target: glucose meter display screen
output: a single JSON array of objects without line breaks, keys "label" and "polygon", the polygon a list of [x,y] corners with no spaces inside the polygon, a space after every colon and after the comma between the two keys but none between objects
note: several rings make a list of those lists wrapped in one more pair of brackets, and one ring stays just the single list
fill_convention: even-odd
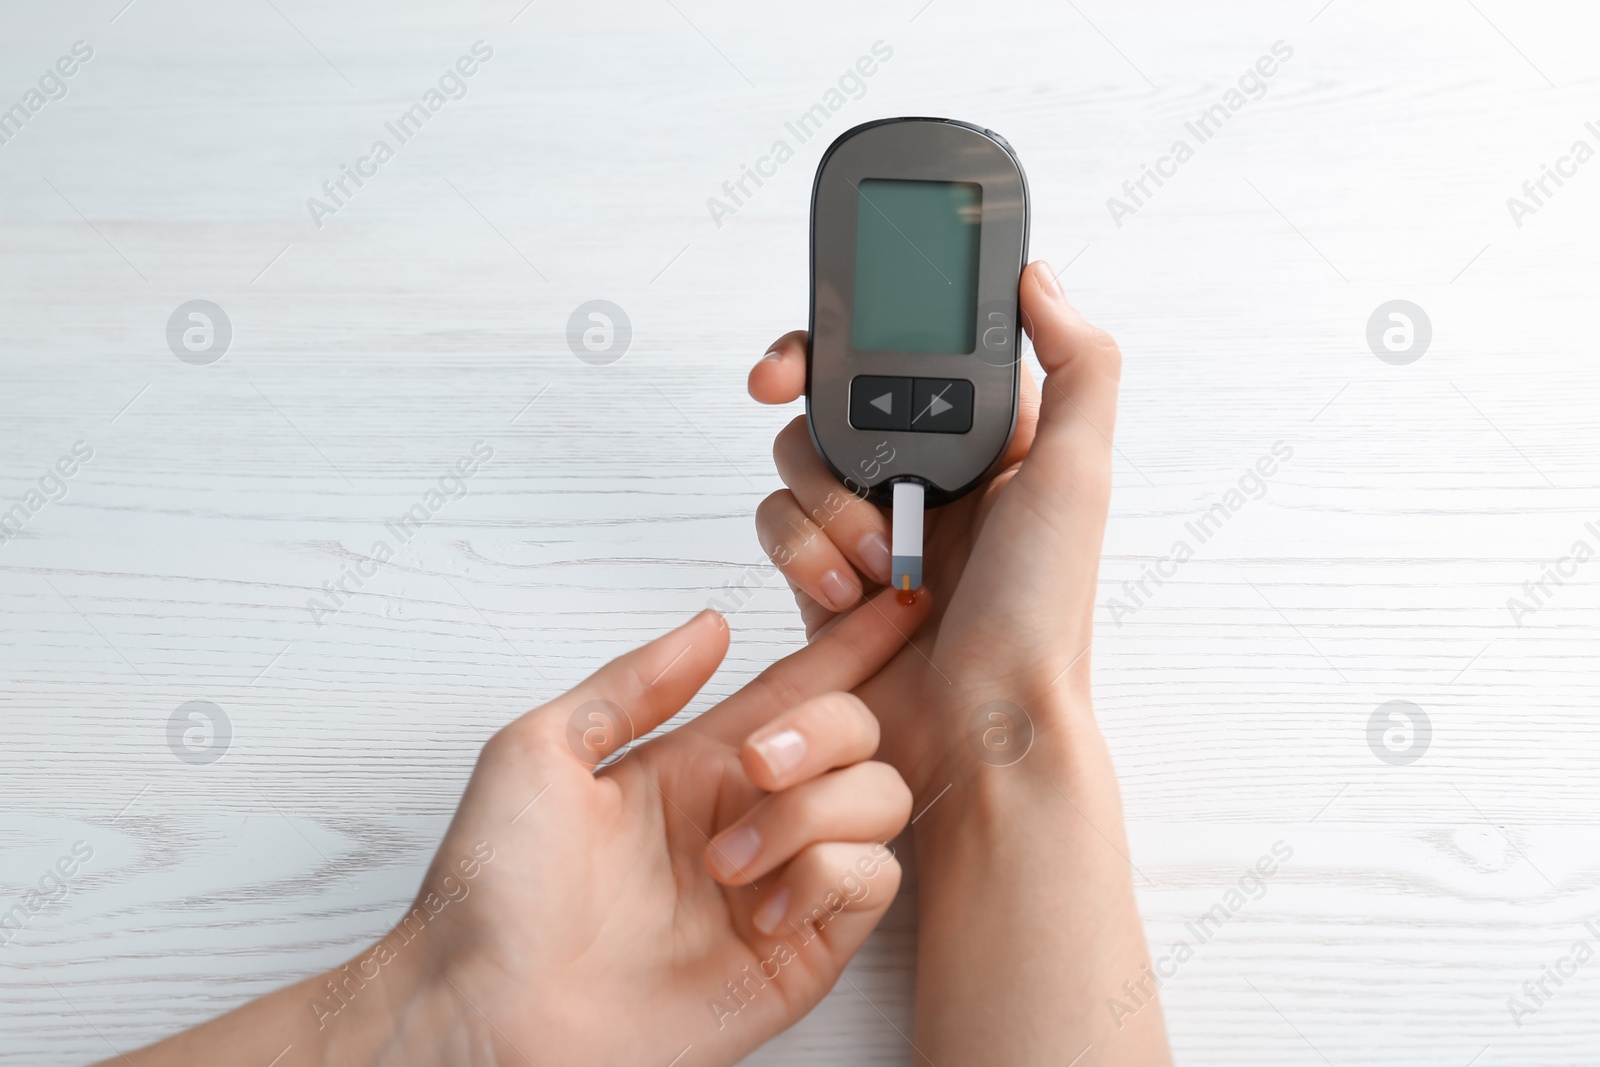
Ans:
[{"label": "glucose meter display screen", "polygon": [[974,350],[981,213],[981,186],[975,183],[908,180],[862,179],[858,191],[852,346],[859,351],[888,351],[966,355]]}]

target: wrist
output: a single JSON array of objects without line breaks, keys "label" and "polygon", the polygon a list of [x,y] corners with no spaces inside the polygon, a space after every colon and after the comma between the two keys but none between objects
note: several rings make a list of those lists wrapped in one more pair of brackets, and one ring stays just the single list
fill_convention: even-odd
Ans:
[{"label": "wrist", "polygon": [[318,1054],[305,1061],[325,1066],[359,1064],[374,1067],[414,1067],[445,1063],[477,1067],[481,1061],[464,1052],[462,1007],[416,944],[409,946],[398,928],[350,960],[294,988]]},{"label": "wrist", "polygon": [[982,840],[997,838],[1005,828],[1028,822],[1028,811],[1072,805],[1120,827],[1120,797],[1109,753],[1086,693],[1038,687],[1031,692],[1019,686],[1017,700],[995,695],[992,689],[980,696],[946,698],[938,720],[950,724],[949,741],[936,769],[927,778],[926,796],[918,799],[922,813],[916,823],[919,863],[925,847],[937,850],[945,839]]},{"label": "wrist", "polygon": [[[1000,683],[986,679],[974,685],[940,685],[929,695],[933,720],[942,724],[945,741],[936,773],[944,774],[944,782],[965,780],[985,768],[1015,772],[1013,777],[1056,777],[1070,772],[1075,762],[1104,748],[1087,686],[1070,685],[1064,678],[1059,686],[1013,678]],[[981,776],[978,781],[987,781],[994,776]]]}]

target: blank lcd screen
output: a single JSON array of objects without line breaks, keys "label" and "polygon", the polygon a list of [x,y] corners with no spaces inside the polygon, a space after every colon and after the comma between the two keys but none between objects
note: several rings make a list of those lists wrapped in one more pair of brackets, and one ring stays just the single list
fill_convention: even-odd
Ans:
[{"label": "blank lcd screen", "polygon": [[974,350],[981,213],[981,186],[975,183],[904,180],[863,179],[858,187],[852,344],[857,351],[890,351],[966,355]]}]

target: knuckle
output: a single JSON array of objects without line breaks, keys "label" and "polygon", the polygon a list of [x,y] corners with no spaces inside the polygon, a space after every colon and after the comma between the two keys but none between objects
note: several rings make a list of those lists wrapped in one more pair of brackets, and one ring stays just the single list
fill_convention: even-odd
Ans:
[{"label": "knuckle", "polygon": [[511,755],[507,750],[511,743],[507,735],[509,727],[503,727],[488,738],[481,748],[477,760],[477,768],[481,770],[511,759]]},{"label": "knuckle", "polygon": [[775,526],[780,523],[784,515],[794,504],[793,494],[787,489],[781,489],[768,494],[757,506],[756,517],[758,524],[765,526]]},{"label": "knuckle", "polygon": [[790,460],[795,456],[798,444],[810,445],[804,438],[809,434],[804,424],[805,416],[798,416],[783,427],[774,438],[772,455],[780,476],[786,483],[790,481],[788,472],[791,466]]},{"label": "knuckle", "polygon": [[1105,373],[1120,380],[1123,357],[1118,343],[1111,333],[1100,327],[1091,325],[1088,329],[1088,345],[1094,364]]},{"label": "knuckle", "polygon": [[867,877],[872,878],[887,876],[898,880],[902,870],[901,864],[892,850],[885,844],[879,843],[867,851],[863,857],[868,870]]},{"label": "knuckle", "polygon": [[816,840],[828,827],[822,800],[813,789],[791,789],[771,795],[767,802],[769,806],[767,821],[784,828],[785,835],[800,841]]},{"label": "knuckle", "polygon": [[899,887],[903,874],[902,868],[897,858],[891,853],[884,858],[878,861],[877,869],[873,875],[869,876],[876,886],[880,886],[891,893]]},{"label": "knuckle", "polygon": [[843,516],[848,517],[854,515],[850,504],[858,500],[834,480],[821,498],[807,513],[809,518],[820,528],[825,528]]},{"label": "knuckle", "polygon": [[914,798],[909,787],[897,770],[889,764],[878,761],[869,761],[860,765],[867,772],[873,788],[887,810],[896,816],[898,823],[909,817]]},{"label": "knuckle", "polygon": [[784,490],[770,496],[759,505],[757,515],[758,537],[769,559],[782,570],[790,567],[813,540],[818,532],[813,524],[800,513],[798,505],[790,491]]},{"label": "knuckle", "polygon": [[863,893],[857,903],[869,904],[874,899],[882,903],[890,899],[900,883],[902,874],[900,864],[886,844],[880,842],[869,846],[850,846],[848,850],[841,850],[836,865],[843,870],[845,877],[853,877],[871,889],[869,893]]},{"label": "knuckle", "polygon": [[825,470],[810,439],[810,432],[806,424],[806,416],[800,415],[783,427],[775,437],[772,453],[775,468],[779,477],[786,485],[805,487],[817,484]]},{"label": "knuckle", "polygon": [[812,844],[803,847],[790,861],[789,875],[802,884],[811,885],[827,881],[837,865],[831,861],[827,844]]},{"label": "knuckle", "polygon": [[764,669],[750,684],[758,702],[770,702],[773,707],[790,708],[802,702],[808,694],[800,680],[788,668],[788,661],[780,661]]},{"label": "knuckle", "polygon": [[826,694],[816,700],[823,728],[835,739],[845,743],[849,751],[865,750],[865,755],[876,750],[878,738],[878,724],[876,718],[861,699],[852,693],[840,691]]},{"label": "knuckle", "polygon": [[540,728],[539,717],[517,719],[504,726],[493,734],[483,746],[478,764],[486,766],[523,764],[539,758],[548,744]]}]

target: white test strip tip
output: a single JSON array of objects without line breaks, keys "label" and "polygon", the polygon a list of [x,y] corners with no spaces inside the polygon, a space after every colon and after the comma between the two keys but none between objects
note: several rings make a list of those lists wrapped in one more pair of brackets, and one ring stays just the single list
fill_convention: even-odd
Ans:
[{"label": "white test strip tip", "polygon": [[892,518],[891,573],[892,583],[895,588],[904,591],[916,590],[922,586],[922,570],[924,511],[924,486],[920,482],[905,480],[893,483]]}]

